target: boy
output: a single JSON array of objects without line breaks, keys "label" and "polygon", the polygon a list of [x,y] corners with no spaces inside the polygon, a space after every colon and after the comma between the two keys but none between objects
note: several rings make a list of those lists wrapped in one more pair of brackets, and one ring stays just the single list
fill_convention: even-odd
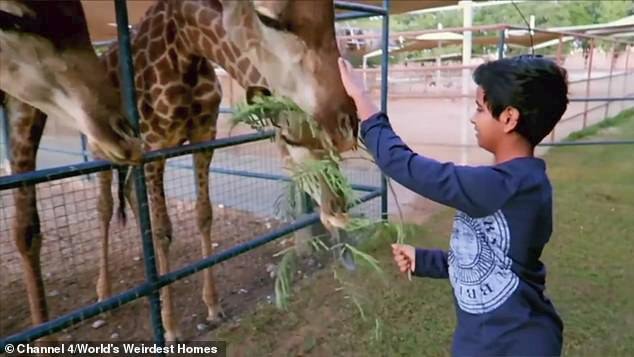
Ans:
[{"label": "boy", "polygon": [[407,245],[392,245],[394,258],[402,273],[410,269],[416,277],[449,278],[453,289],[457,315],[457,326],[453,335],[452,355],[481,356],[510,355],[514,356],[561,355],[563,324],[550,300],[544,294],[546,269],[539,259],[543,248],[552,233],[552,193],[544,161],[534,156],[534,148],[553,128],[565,111],[568,103],[567,72],[547,59],[531,56],[522,56],[482,64],[474,71],[473,78],[478,86],[476,96],[476,112],[471,120],[475,128],[478,145],[495,155],[495,165],[471,167],[438,162],[412,152],[392,130],[386,114],[379,111],[345,60],[339,60],[342,81],[348,93],[355,100],[361,121],[361,137],[384,174],[424,197],[457,209],[448,251],[417,248]]}]

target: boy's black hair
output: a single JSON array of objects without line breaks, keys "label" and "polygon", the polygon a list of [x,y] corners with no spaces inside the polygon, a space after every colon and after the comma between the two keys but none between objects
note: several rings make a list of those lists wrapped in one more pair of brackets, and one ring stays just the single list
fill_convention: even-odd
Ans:
[{"label": "boy's black hair", "polygon": [[473,79],[484,90],[484,101],[495,119],[508,107],[516,108],[520,115],[517,126],[515,130],[535,147],[546,136],[551,132],[566,110],[568,103],[567,71],[552,61],[538,56],[522,55],[515,57],[492,61],[478,66],[474,72]]}]

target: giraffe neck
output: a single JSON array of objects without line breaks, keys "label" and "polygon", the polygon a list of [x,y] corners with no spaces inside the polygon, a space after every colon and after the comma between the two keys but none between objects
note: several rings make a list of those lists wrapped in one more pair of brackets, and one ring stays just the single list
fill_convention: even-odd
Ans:
[{"label": "giraffe neck", "polygon": [[178,35],[185,45],[179,47],[187,50],[193,55],[203,57],[216,63],[221,67],[244,88],[255,86],[268,88],[269,86],[266,80],[253,64],[246,53],[242,52],[230,41],[222,22],[222,8],[218,0],[213,0],[205,2],[197,1],[179,1],[169,2],[172,9],[168,11],[178,28]]}]

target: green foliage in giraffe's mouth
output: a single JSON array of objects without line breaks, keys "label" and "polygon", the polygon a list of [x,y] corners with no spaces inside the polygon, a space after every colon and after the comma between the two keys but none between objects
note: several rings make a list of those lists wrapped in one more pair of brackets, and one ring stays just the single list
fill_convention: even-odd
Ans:
[{"label": "green foliage in giraffe's mouth", "polygon": [[348,207],[358,202],[351,185],[340,169],[341,158],[329,139],[314,120],[294,102],[286,97],[266,96],[257,96],[251,104],[239,104],[232,118],[232,126],[245,124],[256,130],[261,131],[273,127],[277,128],[293,139],[309,137],[322,144],[321,153],[322,158],[306,160],[300,163],[294,163],[290,168],[293,182],[302,190],[310,194],[319,192],[323,183],[332,194],[342,199]]},{"label": "green foliage in giraffe's mouth", "polygon": [[239,124],[244,124],[258,131],[262,131],[269,128],[274,127],[280,130],[284,137],[291,140],[292,142],[301,144],[310,143],[313,147],[316,143],[331,156],[338,156],[337,151],[328,134],[326,134],[314,119],[289,98],[277,96],[255,96],[251,104],[246,103],[238,104],[234,113],[232,120],[232,128]]},{"label": "green foliage in giraffe's mouth", "polygon": [[296,126],[306,123],[313,131],[313,135],[317,136],[319,129],[315,121],[293,101],[287,97],[271,96],[255,96],[252,104],[244,103],[238,104],[234,113],[232,120],[232,127],[241,124],[245,124],[256,130],[261,131],[271,127],[279,127],[282,125],[294,125],[291,123],[286,123],[286,121],[294,121]]}]

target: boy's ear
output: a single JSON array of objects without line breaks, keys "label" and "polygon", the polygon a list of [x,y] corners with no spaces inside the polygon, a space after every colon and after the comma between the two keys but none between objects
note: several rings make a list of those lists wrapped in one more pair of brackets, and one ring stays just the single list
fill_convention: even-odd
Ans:
[{"label": "boy's ear", "polygon": [[519,123],[519,119],[520,115],[517,109],[509,106],[501,113],[500,117],[501,121],[504,126],[504,132],[509,133],[515,130]]}]

